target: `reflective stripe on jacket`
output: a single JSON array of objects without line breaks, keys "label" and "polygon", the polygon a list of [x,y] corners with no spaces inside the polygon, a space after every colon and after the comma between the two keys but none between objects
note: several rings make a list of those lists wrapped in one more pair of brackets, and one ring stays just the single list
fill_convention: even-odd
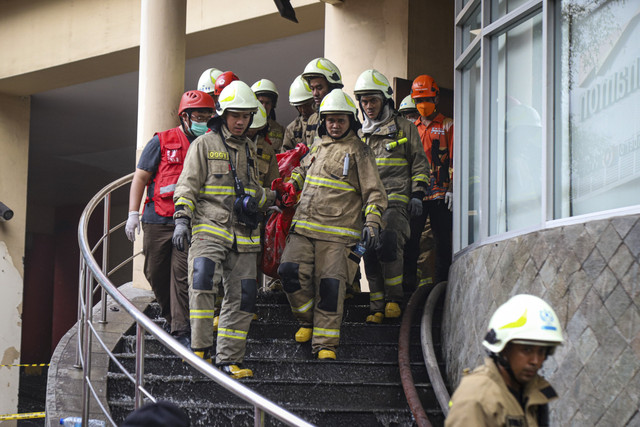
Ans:
[{"label": "reflective stripe on jacket", "polygon": [[362,139],[373,150],[381,180],[386,190],[389,206],[407,206],[411,193],[420,192],[426,194],[430,175],[429,168],[416,126],[408,120],[394,114],[371,134],[364,134],[360,131]]},{"label": "reflective stripe on jacket", "polygon": [[[261,210],[273,204],[275,194],[270,190],[265,190],[259,185],[256,161],[256,144],[245,137],[234,137],[224,125],[222,129],[229,149],[228,153],[223,143],[219,133],[215,131],[209,132],[194,141],[187,154],[183,171],[178,180],[174,197],[176,208],[174,218],[187,217],[191,219],[193,238],[208,238],[218,241],[226,247],[242,252],[260,252],[260,229],[252,230],[238,223],[233,206],[237,197],[234,188],[234,179],[230,169],[229,158],[233,161],[238,176],[245,188],[246,193],[255,197]],[[249,159],[245,148],[249,144]]]},{"label": "reflective stripe on jacket", "polygon": [[387,198],[371,150],[359,140],[352,131],[345,137],[337,141],[326,135],[316,142],[312,150],[302,161],[301,166],[293,170],[291,178],[302,191],[291,228],[294,232],[314,239],[337,242],[354,243],[360,240],[363,226],[363,214],[366,221],[381,225],[381,216],[387,205]]},{"label": "reflective stripe on jacket", "polygon": [[[190,143],[180,126],[172,129],[156,133],[160,142],[160,162],[154,180],[154,193],[152,197],[154,204],[154,208],[157,214],[164,217],[171,217],[174,213],[174,209],[173,196],[177,180],[180,175]],[[150,195],[147,195],[147,203],[149,200]]]},{"label": "reflective stripe on jacket", "polygon": [[538,426],[539,410],[557,397],[556,392],[544,378],[537,376],[526,385],[523,393],[524,409],[515,397],[509,390],[497,367],[492,359],[487,357],[484,364],[475,369],[471,374],[465,375],[451,398],[450,411],[445,423],[445,427],[502,426],[513,427],[511,426],[533,427]]},{"label": "reflective stripe on jacket", "polygon": [[428,160],[431,172],[430,188],[425,200],[429,200],[444,199],[446,192],[452,191],[453,181],[453,120],[439,113],[434,119],[425,125],[420,117],[415,123],[418,129],[423,147]]}]

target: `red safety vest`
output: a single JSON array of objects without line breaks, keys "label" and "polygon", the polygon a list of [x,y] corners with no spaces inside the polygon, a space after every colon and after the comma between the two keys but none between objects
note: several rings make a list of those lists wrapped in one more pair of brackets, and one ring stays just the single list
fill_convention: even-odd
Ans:
[{"label": "red safety vest", "polygon": [[[160,140],[161,159],[154,180],[154,193],[152,199],[154,203],[155,210],[158,215],[166,217],[172,217],[175,211],[173,199],[173,196],[177,181],[182,171],[184,162],[190,143],[180,126],[163,132],[156,133]],[[147,203],[149,200],[149,196],[147,196]]]}]

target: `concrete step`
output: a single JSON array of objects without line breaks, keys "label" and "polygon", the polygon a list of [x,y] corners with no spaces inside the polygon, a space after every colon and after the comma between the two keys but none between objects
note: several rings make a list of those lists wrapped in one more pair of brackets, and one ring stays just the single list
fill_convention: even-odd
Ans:
[{"label": "concrete step", "polygon": [[[408,408],[403,389],[400,383],[366,382],[355,378],[351,381],[311,380],[299,380],[292,382],[285,380],[269,380],[253,378],[243,379],[242,383],[268,399],[292,411],[296,409],[309,407],[339,409],[344,411],[353,410],[365,410],[371,408],[379,408],[405,410]],[[243,405],[243,401],[210,379],[203,376],[183,376],[179,375],[167,376],[145,375],[145,388],[157,399],[164,400],[184,396],[184,400],[204,406],[208,404]],[[109,373],[109,401],[130,400],[135,387],[124,374]],[[420,399],[426,407],[432,407],[437,400],[430,383],[416,383],[416,388]]]},{"label": "concrete step", "polygon": [[[254,370],[254,378],[266,381],[272,380],[285,381],[333,381],[338,382],[352,379],[359,382],[369,382],[398,384],[401,380],[397,362],[365,361],[356,362],[351,360],[319,361],[315,359],[307,360],[292,360],[288,358],[274,359],[253,359],[245,358],[244,366]],[[198,371],[175,356],[147,356],[145,360],[144,371],[146,375],[169,376],[192,376],[196,378],[202,376]],[[412,372],[416,381],[428,381],[428,376],[424,363],[418,361],[412,364]],[[135,370],[135,355],[129,354],[125,355],[117,355],[119,362],[130,372]],[[117,372],[117,366],[110,366],[110,372]]]},{"label": "concrete step", "polygon": [[[373,407],[362,410],[345,410],[329,408],[297,408],[292,407],[290,411],[307,421],[319,427],[350,426],[382,427],[397,426],[411,426],[416,424],[409,410],[398,410]],[[249,426],[254,424],[254,408],[249,405],[207,404],[184,402],[174,402],[181,406],[190,416],[192,426],[197,427],[225,426],[229,425],[238,426]],[[110,403],[111,412],[115,419],[123,420],[133,409],[133,403],[129,401],[115,401]],[[444,419],[441,412],[425,409],[428,417],[434,427],[440,427],[444,425]],[[266,415],[264,426],[284,426],[282,422]]]}]

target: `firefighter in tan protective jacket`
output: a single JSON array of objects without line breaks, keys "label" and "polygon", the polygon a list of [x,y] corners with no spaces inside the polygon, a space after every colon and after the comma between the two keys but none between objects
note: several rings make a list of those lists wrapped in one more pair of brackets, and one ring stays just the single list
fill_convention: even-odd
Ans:
[{"label": "firefighter in tan protective jacket", "polygon": [[224,296],[221,310],[215,356],[215,365],[234,378],[253,376],[252,371],[241,366],[245,354],[247,334],[254,313],[257,294],[256,269],[256,255],[260,250],[259,211],[273,204],[275,197],[272,191],[263,189],[259,184],[255,144],[244,135],[259,104],[249,86],[240,81],[233,81],[220,92],[218,116],[208,123],[211,131],[195,140],[187,153],[183,171],[178,180],[174,195],[176,224],[173,241],[179,250],[190,244],[188,263],[190,320],[192,330],[191,347],[198,356],[208,360],[212,357],[215,290],[213,284],[223,282]]},{"label": "firefighter in tan protective jacket", "polygon": [[422,214],[422,199],[426,195],[429,178],[429,168],[416,126],[402,117],[393,109],[392,90],[386,77],[377,70],[370,69],[363,72],[357,79],[354,90],[364,116],[363,128],[358,132],[364,143],[372,149],[379,172],[388,197],[388,206],[383,215],[385,226],[380,235],[380,244],[376,251],[367,251],[364,256],[365,269],[370,289],[370,315],[365,319],[367,323],[381,323],[384,318],[398,318],[401,314],[400,304],[404,298],[403,285],[403,248],[410,234],[409,215],[418,216]]},{"label": "firefighter in tan protective jacket", "polygon": [[531,295],[521,294],[513,297],[497,309],[489,323],[489,330],[483,342],[490,355],[485,359],[485,363],[463,378],[450,403],[450,411],[445,423],[446,427],[459,426],[532,427],[549,425],[548,403],[557,397],[555,390],[546,380],[537,374],[546,358],[553,353],[555,347],[563,343],[561,327],[554,310],[543,300]]},{"label": "firefighter in tan protective jacket", "polygon": [[312,341],[312,351],[320,359],[335,359],[340,335],[346,284],[351,280],[348,256],[352,248],[361,238],[368,250],[377,244],[382,215],[387,205],[387,199],[371,150],[359,140],[355,133],[357,124],[355,103],[340,89],[335,89],[323,99],[320,107],[321,123],[319,134],[322,140],[317,140],[309,153],[292,173],[290,182],[284,183],[276,179],[272,188],[283,195],[283,203],[295,198],[295,190],[302,190],[278,271],[293,312],[302,325],[294,337],[299,342]]}]

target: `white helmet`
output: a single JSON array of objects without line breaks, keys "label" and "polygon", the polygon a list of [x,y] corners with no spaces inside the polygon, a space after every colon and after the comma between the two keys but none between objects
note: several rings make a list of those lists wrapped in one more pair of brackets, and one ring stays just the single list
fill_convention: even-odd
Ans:
[{"label": "white helmet", "polygon": [[414,99],[410,96],[412,95],[407,95],[402,101],[399,106],[398,111],[403,112],[407,111],[405,112],[413,111],[417,112],[417,108]]},{"label": "white helmet", "polygon": [[338,87],[343,87],[340,71],[337,66],[327,59],[320,57],[321,58],[316,58],[309,62],[302,73],[302,77],[308,81],[312,78],[319,77],[325,77],[329,83]]},{"label": "white helmet", "polygon": [[250,126],[250,129],[254,129],[258,130],[264,128],[267,124],[267,116],[266,111],[262,104],[258,104],[258,110],[254,115],[253,120]]},{"label": "white helmet", "polygon": [[197,90],[210,94],[214,92],[216,78],[223,72],[216,68],[209,68],[202,73],[198,81]]},{"label": "white helmet", "polygon": [[330,93],[325,96],[320,105],[319,110],[320,115],[323,116],[327,114],[351,114],[355,119],[357,111],[356,106],[351,98],[341,89],[333,89]]},{"label": "white helmet", "polygon": [[255,113],[257,111],[260,104],[251,88],[245,83],[239,80],[235,80],[228,84],[221,92],[218,99],[219,106],[217,111],[218,115],[222,115],[226,111],[246,111]]},{"label": "white helmet", "polygon": [[306,80],[300,75],[295,78],[290,87],[289,92],[289,101],[292,106],[297,106],[302,105],[313,100],[313,95],[311,90]]},{"label": "white helmet", "polygon": [[264,94],[274,96],[274,103],[273,107],[275,108],[276,106],[279,94],[275,85],[271,80],[266,79],[262,79],[255,82],[251,87],[256,95],[260,95]]},{"label": "white helmet", "polygon": [[555,347],[562,344],[563,340],[560,323],[554,311],[548,303],[538,297],[525,294],[521,294],[512,297],[495,311],[489,323],[488,332],[482,344],[487,349],[492,353],[499,354],[509,342],[532,345],[553,347],[549,351],[550,355]]},{"label": "white helmet", "polygon": [[393,92],[388,80],[382,73],[374,69],[363,71],[356,81],[354,91],[357,98],[363,95],[380,92],[384,97],[386,99],[390,99]]}]

